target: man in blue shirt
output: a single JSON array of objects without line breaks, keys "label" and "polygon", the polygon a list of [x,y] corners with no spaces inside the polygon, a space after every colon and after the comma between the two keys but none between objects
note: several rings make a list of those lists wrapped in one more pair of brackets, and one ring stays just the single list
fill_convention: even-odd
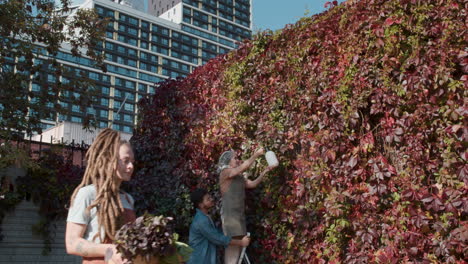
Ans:
[{"label": "man in blue shirt", "polygon": [[210,194],[209,195],[205,189],[196,189],[191,195],[191,199],[196,209],[196,213],[190,227],[189,236],[189,244],[194,250],[187,264],[216,264],[216,246],[222,246],[235,245],[243,247],[247,247],[250,243],[250,239],[248,236],[244,236],[241,240],[235,239],[224,235],[221,231],[217,229],[209,215],[209,211],[214,205],[213,199]]}]

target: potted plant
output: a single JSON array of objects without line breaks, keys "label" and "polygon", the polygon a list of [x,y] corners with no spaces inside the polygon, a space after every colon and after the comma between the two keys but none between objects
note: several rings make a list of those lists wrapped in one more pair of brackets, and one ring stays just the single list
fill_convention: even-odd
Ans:
[{"label": "potted plant", "polygon": [[149,214],[145,214],[137,218],[134,222],[123,225],[116,234],[116,238],[114,242],[117,246],[117,250],[129,264],[177,264],[186,262],[193,250],[187,245],[177,241],[178,237],[176,233],[174,233],[170,224],[173,218],[161,216],[153,216]]}]

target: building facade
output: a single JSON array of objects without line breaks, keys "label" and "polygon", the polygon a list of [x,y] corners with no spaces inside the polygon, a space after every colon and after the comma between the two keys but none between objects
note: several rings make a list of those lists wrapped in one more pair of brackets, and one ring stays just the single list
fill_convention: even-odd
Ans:
[{"label": "building facade", "polygon": [[[191,73],[196,67],[204,64],[212,58],[236,48],[236,42],[251,37],[251,0],[202,0],[198,1],[190,0],[169,1],[159,0],[147,0],[148,5],[145,11],[133,8],[132,4],[141,8],[141,1],[99,0],[87,0],[76,8],[95,8],[100,17],[106,17],[110,19],[106,32],[106,38],[101,48],[104,55],[107,73],[93,67],[90,59],[73,57],[66,46],[57,56],[60,63],[80,71],[94,81],[100,94],[98,102],[88,109],[86,113],[82,113],[78,106],[69,104],[66,100],[61,102],[62,107],[68,108],[72,113],[67,116],[59,116],[54,120],[44,120],[44,129],[52,128],[62,121],[80,123],[84,115],[93,115],[99,128],[111,127],[125,133],[132,133],[136,121],[137,103],[143,96],[154,93],[154,84],[169,78],[183,77]],[[47,79],[51,82],[59,81],[52,75]],[[38,84],[32,83],[32,90],[39,90]],[[151,9],[150,6],[157,7],[166,5],[164,9]],[[159,11],[159,16],[155,15]]]}]

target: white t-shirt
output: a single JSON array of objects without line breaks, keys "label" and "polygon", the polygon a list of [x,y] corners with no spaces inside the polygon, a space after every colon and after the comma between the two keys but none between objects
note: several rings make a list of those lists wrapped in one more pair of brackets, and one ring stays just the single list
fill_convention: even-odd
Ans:
[{"label": "white t-shirt", "polygon": [[[83,238],[89,241],[92,241],[95,243],[101,243],[99,236],[96,237],[94,241],[93,241],[93,237],[97,234],[98,230],[98,219],[96,213],[96,208],[91,209],[90,214],[86,214],[86,208],[95,200],[96,194],[96,189],[94,185],[89,185],[81,188],[78,192],[75,198],[73,203],[70,208],[68,213],[67,222],[87,225]],[[130,194],[124,192],[120,192],[120,197],[123,208],[133,210],[134,201]],[[103,229],[101,229],[101,236],[104,237],[105,233]]]}]

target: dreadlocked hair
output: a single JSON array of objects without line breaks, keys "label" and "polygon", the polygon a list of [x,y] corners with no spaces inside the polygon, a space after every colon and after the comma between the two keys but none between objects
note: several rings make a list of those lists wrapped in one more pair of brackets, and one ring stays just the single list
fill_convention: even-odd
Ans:
[{"label": "dreadlocked hair", "polygon": [[74,199],[80,189],[85,186],[93,184],[96,190],[96,199],[86,208],[86,213],[90,213],[91,209],[96,208],[99,230],[102,229],[106,232],[104,239],[100,231],[92,238],[94,239],[99,236],[100,241],[113,240],[117,230],[121,227],[118,224],[124,210],[120,198],[119,190],[120,186],[115,176],[118,163],[120,146],[129,143],[120,139],[120,132],[107,128],[101,131],[89,149],[86,154],[87,166],[82,181],[74,191],[71,198],[71,204],[73,204]]}]

